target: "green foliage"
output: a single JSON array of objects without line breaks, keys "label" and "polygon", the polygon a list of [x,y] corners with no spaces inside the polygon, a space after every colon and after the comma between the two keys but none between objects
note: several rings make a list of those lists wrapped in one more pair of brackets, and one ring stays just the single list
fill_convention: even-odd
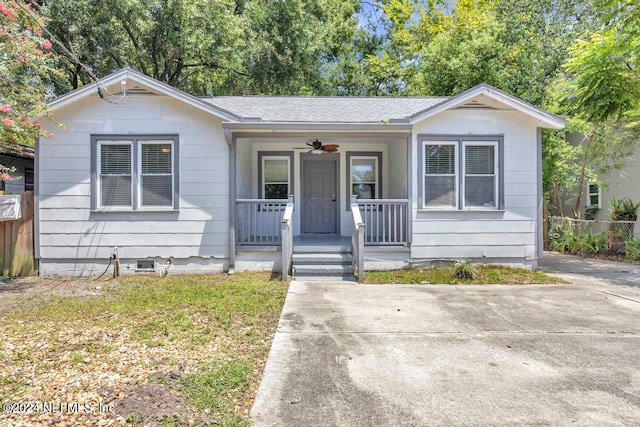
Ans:
[{"label": "green foliage", "polygon": [[610,211],[611,215],[610,217],[612,221],[625,221],[636,222],[638,215],[638,210],[640,207],[640,203],[635,203],[628,198],[618,199],[614,198],[611,200]]},{"label": "green foliage", "polygon": [[563,253],[569,253],[591,255],[604,254],[609,250],[606,232],[592,233],[590,230],[582,228],[569,219],[564,219],[556,223],[550,232],[551,244],[551,250]]},{"label": "green foliage", "polygon": [[201,371],[186,375],[183,381],[184,391],[194,405],[201,411],[208,410],[213,414],[218,416],[222,415],[226,412],[230,412],[232,401],[231,396],[239,397],[242,393],[251,383],[249,377],[252,370],[252,365],[250,361],[241,359],[237,359],[212,368],[201,368]]},{"label": "green foliage", "polygon": [[[59,77],[59,71],[54,67],[55,56],[52,52],[52,43],[43,35],[38,14],[22,1],[13,0],[9,1],[0,1],[0,143],[13,144],[33,145],[38,136],[51,137],[51,133],[41,129],[37,117],[48,116],[47,101],[51,99],[52,82]],[[7,181],[12,170],[0,165],[1,180]]]},{"label": "green foliage", "polygon": [[570,49],[570,57],[565,66],[571,78],[572,96],[567,98],[567,102],[577,115],[590,122],[598,123],[624,120],[631,114],[637,114],[640,107],[640,76],[639,72],[640,59],[640,5],[637,1],[627,0],[601,0],[595,2],[596,7],[604,12],[603,27],[592,34],[587,40],[578,39]]},{"label": "green foliage", "polygon": [[[543,161],[543,190],[546,202],[550,202],[550,214],[555,215],[561,215],[565,212],[564,204],[566,200],[573,200],[580,185],[581,159],[584,151],[584,146],[580,144],[574,144],[568,141],[564,132],[543,130],[544,140],[542,147]],[[594,177],[593,171],[589,168],[588,173],[590,177]]]},{"label": "green foliage", "polygon": [[632,261],[640,261],[640,240],[637,236],[633,236],[625,240],[625,258]]},{"label": "green foliage", "polygon": [[367,272],[366,283],[375,284],[494,284],[540,284],[565,283],[559,279],[541,272],[522,268],[513,268],[496,265],[478,265],[473,267],[477,270],[478,276],[474,279],[461,279],[454,277],[453,267],[396,270],[390,271],[375,271]]},{"label": "green foliage", "polygon": [[[264,94],[309,94],[326,92],[327,64],[333,64],[347,49],[357,30],[354,14],[360,5],[355,1],[331,0],[320,2],[310,0],[260,1],[221,0],[212,2],[195,2],[183,0],[162,0],[151,2],[139,0],[60,0],[46,3],[43,9],[51,20],[50,26],[60,40],[98,75],[105,75],[118,68],[130,66],[150,76],[195,95]],[[71,63],[61,65],[69,70],[69,82],[73,88],[92,82],[86,71]]]},{"label": "green foliage", "polygon": [[599,210],[601,209],[596,206],[590,206],[586,208],[585,207],[584,215],[584,219],[587,220],[595,220],[595,218]]},{"label": "green foliage", "polygon": [[600,0],[594,2],[595,22],[599,25],[585,37],[576,38],[569,50],[569,56],[563,67],[564,72],[551,87],[550,96],[555,99],[553,110],[571,119],[577,126],[584,137],[577,195],[573,209],[576,214],[581,205],[581,198],[589,172],[597,169],[606,170],[620,166],[620,159],[633,154],[634,144],[640,136],[640,59],[640,2],[629,0]]},{"label": "green foliage", "polygon": [[[148,358],[145,352],[153,338],[162,345],[167,361],[156,360],[153,364],[128,365],[135,367],[135,377],[127,377],[137,384],[153,380],[160,365],[183,365],[185,369],[178,380],[165,383],[170,388],[176,387],[198,410],[194,425],[249,426],[249,420],[243,416],[250,408],[247,398],[256,389],[288,288],[279,281],[270,279],[269,273],[240,273],[232,275],[225,274],[150,276],[126,276],[117,281],[77,281],[73,291],[49,294],[41,293],[12,310],[3,310],[0,318],[10,339],[22,343],[26,336],[32,339],[12,356],[0,352],[0,360],[9,373],[28,368],[32,374],[27,381],[19,376],[0,374],[0,401],[17,400],[14,393],[27,387],[40,387],[43,372],[50,373],[52,369],[79,369],[100,373],[106,360],[121,360],[107,357],[128,348],[134,349],[132,357]],[[177,414],[181,419],[162,418],[162,425],[185,424],[184,414]],[[132,423],[149,423],[148,415],[144,412],[130,417]],[[100,387],[100,377],[96,379],[85,388],[94,390]],[[57,278],[33,286],[52,288]],[[68,333],[83,338],[69,344]],[[99,284],[105,288],[96,296],[94,287]],[[118,363],[106,369],[120,369],[124,364]],[[128,373],[128,368],[117,375],[124,378]]]},{"label": "green foliage", "polygon": [[453,277],[460,279],[475,280],[478,276],[478,272],[475,266],[468,260],[459,260],[454,263],[453,268]]}]

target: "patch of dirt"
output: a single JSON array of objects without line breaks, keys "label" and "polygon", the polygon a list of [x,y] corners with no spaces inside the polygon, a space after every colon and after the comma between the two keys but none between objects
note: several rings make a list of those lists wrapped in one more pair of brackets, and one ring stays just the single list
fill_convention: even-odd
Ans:
[{"label": "patch of dirt", "polygon": [[57,276],[48,276],[46,277],[4,278],[0,279],[0,314],[4,313],[16,308],[24,308],[35,302],[33,301],[44,297],[56,295],[68,296],[80,298],[93,297],[99,296],[104,294],[104,286],[115,282],[111,280],[98,281],[89,279],[85,279]]},{"label": "patch of dirt", "polygon": [[125,420],[134,424],[138,423],[147,426],[162,426],[164,421],[171,420],[173,425],[181,426],[200,425],[214,425],[201,418],[189,404],[186,398],[179,392],[180,380],[183,372],[179,369],[166,374],[159,372],[150,377],[150,382],[121,389],[110,387],[101,387],[97,393],[102,397],[104,404],[113,407],[115,417]]}]

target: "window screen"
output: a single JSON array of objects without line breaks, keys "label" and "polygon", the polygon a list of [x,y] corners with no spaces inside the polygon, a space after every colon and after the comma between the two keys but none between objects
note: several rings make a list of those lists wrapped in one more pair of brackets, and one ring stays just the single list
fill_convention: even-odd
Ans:
[{"label": "window screen", "polygon": [[132,162],[132,144],[101,144],[100,149],[100,184],[101,206],[132,206],[132,190],[131,186]]},{"label": "window screen", "polygon": [[465,181],[464,193],[465,207],[497,207],[496,192],[496,187],[497,179],[495,167],[496,145],[473,145],[465,145],[465,159],[464,163],[465,173],[464,177]]},{"label": "window screen", "polygon": [[588,183],[588,190],[587,207],[592,207],[601,208],[601,194],[599,185],[595,183]]},{"label": "window screen", "polygon": [[425,144],[425,151],[424,202],[425,206],[444,206],[457,207],[456,167],[456,152],[455,145],[451,144]]},{"label": "window screen", "polygon": [[141,145],[141,206],[171,206],[173,202],[172,150],[172,144],[168,143],[151,143],[143,142]]},{"label": "window screen", "polygon": [[373,199],[378,198],[377,193],[378,189],[377,176],[378,178],[377,163],[377,158],[361,158],[351,157],[351,171],[352,195],[356,195],[358,199]]},{"label": "window screen", "polygon": [[263,158],[263,186],[264,184],[263,193],[265,199],[287,199],[289,192],[289,158]]}]

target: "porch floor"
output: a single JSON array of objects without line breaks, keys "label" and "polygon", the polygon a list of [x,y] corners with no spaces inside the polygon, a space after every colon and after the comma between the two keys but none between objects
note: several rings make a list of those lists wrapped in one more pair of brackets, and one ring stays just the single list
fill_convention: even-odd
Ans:
[{"label": "porch floor", "polygon": [[294,247],[301,246],[351,246],[351,237],[341,236],[334,234],[305,234],[300,236],[295,236],[293,240]]}]

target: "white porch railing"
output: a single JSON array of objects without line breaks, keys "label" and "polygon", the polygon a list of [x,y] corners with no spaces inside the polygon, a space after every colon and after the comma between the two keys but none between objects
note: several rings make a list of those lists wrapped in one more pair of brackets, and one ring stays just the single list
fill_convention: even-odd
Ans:
[{"label": "white porch railing", "polygon": [[281,245],[281,221],[288,203],[288,199],[236,199],[236,243],[238,246]]},{"label": "white porch railing", "polygon": [[366,226],[365,239],[365,245],[395,246],[408,245],[409,205],[408,199],[358,199],[357,203],[360,209],[361,215]]},{"label": "white porch railing", "polygon": [[352,227],[352,250],[354,271],[357,276],[359,284],[364,282],[364,255],[365,233],[365,224],[362,219],[359,205],[356,200],[356,196],[352,196],[351,201],[351,210],[353,222]]},{"label": "white porch railing", "polygon": [[289,282],[289,277],[292,264],[293,252],[293,217],[294,205],[293,196],[290,195],[281,222],[281,273],[282,281]]}]

